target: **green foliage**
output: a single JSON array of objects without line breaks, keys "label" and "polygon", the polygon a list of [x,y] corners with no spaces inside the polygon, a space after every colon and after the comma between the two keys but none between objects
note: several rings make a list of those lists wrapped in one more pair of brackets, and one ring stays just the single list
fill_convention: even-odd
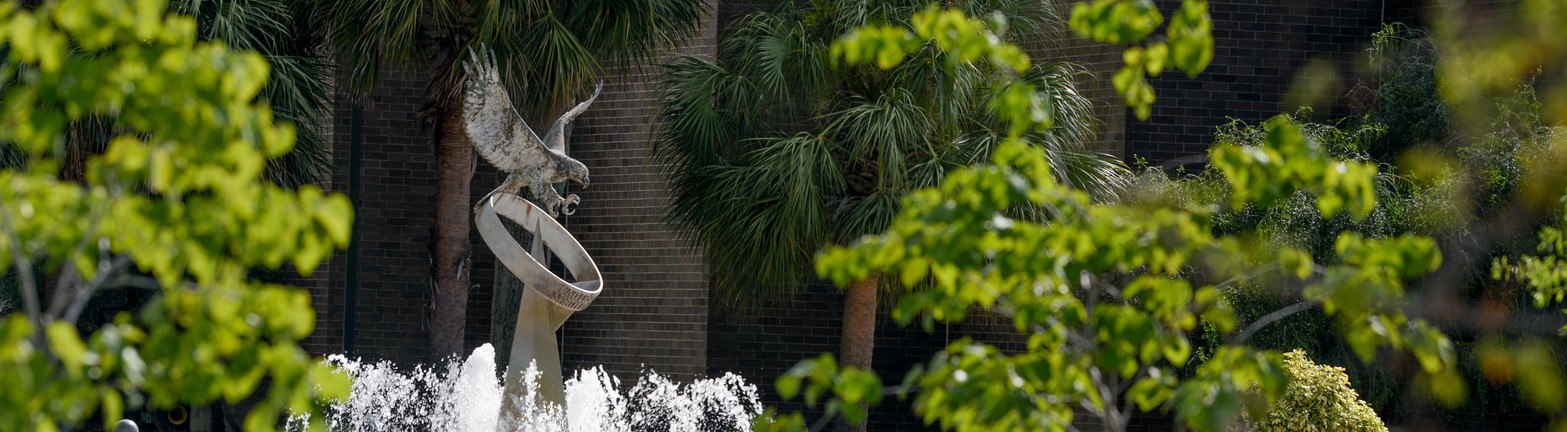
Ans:
[{"label": "green foliage", "polygon": [[[1058,180],[1107,198],[1119,193],[1129,179],[1127,168],[1112,156],[1086,149],[1092,133],[1091,103],[1072,84],[1078,68],[1062,64],[1035,65],[1010,43],[1017,35],[1038,34],[1051,17],[1048,3],[997,1],[964,2],[963,9],[938,9],[917,1],[857,3],[824,1],[753,14],[737,21],[723,41],[717,60],[686,56],[668,70],[659,150],[672,178],[671,222],[703,249],[726,301],[739,302],[792,291],[812,270],[812,254],[827,244],[841,244],[887,228],[900,208],[898,197],[909,191],[938,184],[957,167],[986,161],[1002,141],[1015,136],[1046,156]],[[1019,209],[1018,217],[1042,218],[1041,209]]]},{"label": "green foliage", "polygon": [[[1488,106],[1496,99],[1514,91],[1519,80],[1559,72],[1563,64],[1567,64],[1567,42],[1559,37],[1559,29],[1567,25],[1567,14],[1563,13],[1564,4],[1555,0],[1526,0],[1505,14],[1471,16],[1470,11],[1455,7],[1438,9],[1432,19],[1431,34],[1444,53],[1456,54],[1442,59],[1438,66],[1438,91],[1448,106],[1449,117],[1460,130],[1484,127],[1495,114]],[[1543,109],[1551,125],[1567,119],[1567,99],[1549,98]],[[1469,26],[1477,20],[1496,19],[1507,24],[1486,26],[1483,32],[1475,32]],[[1563,87],[1557,83],[1553,89],[1560,91]]]},{"label": "green foliage", "polygon": [[709,13],[705,2],[693,0],[470,1],[450,0],[341,0],[312,2],[311,24],[326,31],[337,52],[349,66],[349,83],[357,91],[372,89],[382,66],[425,64],[435,57],[433,83],[425,101],[433,106],[459,93],[462,75],[458,62],[468,47],[484,46],[493,50],[502,70],[500,75],[527,119],[553,120],[584,87],[601,78],[607,66],[636,66],[648,64],[681,39],[696,31],[703,15]]},{"label": "green foliage", "polygon": [[[1355,218],[1345,212],[1327,218],[1318,207],[1316,194],[1298,190],[1265,208],[1253,204],[1238,208],[1230,206],[1230,185],[1220,170],[1212,166],[1203,171],[1174,178],[1159,170],[1149,170],[1140,176],[1129,199],[1143,204],[1213,210],[1209,217],[1215,234],[1248,236],[1273,245],[1297,249],[1319,264],[1340,264],[1336,248],[1340,235],[1349,232],[1364,238],[1389,238],[1406,233],[1437,234],[1444,232],[1449,214],[1446,188],[1436,185],[1421,187],[1392,173],[1379,171],[1373,180],[1375,206],[1365,218]],[[1317,355],[1345,362],[1350,377],[1367,401],[1379,409],[1397,410],[1402,402],[1392,374],[1385,369],[1353,361],[1354,353],[1334,336],[1332,318],[1315,307],[1284,316],[1251,334],[1246,343],[1259,348],[1287,350],[1300,347]],[[1301,300],[1300,284],[1266,274],[1234,282],[1222,295],[1240,323],[1253,323],[1283,309],[1295,307]],[[1314,142],[1334,158],[1370,163],[1365,148],[1380,138],[1384,130],[1376,125],[1339,126],[1306,122],[1295,116],[1279,117],[1297,127],[1306,140]],[[1215,141],[1227,145],[1262,148],[1268,138],[1266,125],[1234,121],[1218,128]],[[1226,338],[1208,329],[1196,349],[1199,358],[1225,344]]]},{"label": "green foliage", "polygon": [[[818,272],[839,284],[873,275],[894,275],[907,284],[933,287],[904,297],[894,315],[903,323],[959,320],[979,309],[1009,316],[1031,342],[1026,352],[1005,354],[967,340],[956,343],[910,380],[920,384],[915,408],[930,422],[958,430],[1065,428],[1077,406],[1103,417],[1110,429],[1123,427],[1126,410],[1166,409],[1200,431],[1222,428],[1246,407],[1254,414],[1283,389],[1277,354],[1245,345],[1251,334],[1282,317],[1317,305],[1363,361],[1390,347],[1410,351],[1420,366],[1415,391],[1449,407],[1463,402],[1469,382],[1455,370],[1458,353],[1440,329],[1405,313],[1422,313],[1460,329],[1478,332],[1477,369],[1490,383],[1513,383],[1530,408],[1559,417],[1567,408],[1562,369],[1552,343],[1537,338],[1496,335],[1494,326],[1508,319],[1508,332],[1519,331],[1505,305],[1488,304],[1479,318],[1454,319],[1465,304],[1453,304],[1476,257],[1503,248],[1520,227],[1530,231],[1543,212],[1559,218],[1562,190],[1560,138],[1546,127],[1567,120],[1567,98],[1532,102],[1518,84],[1540,66],[1556,72],[1567,59],[1560,2],[1527,1],[1516,24],[1473,33],[1468,8],[1440,7],[1432,31],[1447,57],[1435,67],[1445,113],[1379,113],[1399,125],[1367,123],[1339,143],[1319,143],[1321,136],[1346,137],[1341,129],[1322,135],[1282,117],[1260,128],[1255,145],[1217,147],[1210,158],[1214,170],[1176,188],[1194,191],[1190,198],[1095,205],[1077,191],[1054,183],[1038,157],[1006,143],[991,154],[994,165],[950,172],[937,188],[912,192],[887,231],[820,254]],[[1114,26],[1078,31],[1114,44],[1147,37],[1160,24],[1149,2],[1103,1],[1079,6],[1073,20]],[[1241,331],[1221,294],[1241,284],[1287,283],[1254,288],[1287,293],[1298,287],[1305,301],[1256,319]],[[1414,133],[1479,138],[1482,146],[1397,153],[1404,144],[1388,144],[1382,130],[1406,130],[1433,118],[1445,118],[1456,132],[1421,130]],[[1496,278],[1539,279],[1547,288],[1563,278],[1549,271],[1562,227],[1543,231],[1539,260],[1520,267],[1501,260],[1493,267]],[[1312,235],[1309,249],[1247,241],[1259,225],[1285,230],[1302,221],[1349,221],[1351,229],[1323,229]],[[1209,329],[1200,337],[1211,344],[1186,375],[1173,373],[1194,355],[1181,347],[1195,324]],[[1144,65],[1123,81],[1132,83],[1165,66],[1144,57],[1152,48],[1129,52],[1128,63]],[[1398,95],[1428,94],[1420,81],[1384,93],[1383,103],[1392,108]],[[1011,217],[1016,205],[1044,209],[1052,216],[1044,222]],[[892,64],[908,50],[888,55],[870,48],[856,59]],[[882,47],[908,46],[918,35],[884,32]],[[1439,234],[1459,255],[1445,265],[1436,240],[1418,234]],[[1131,105],[1153,101],[1132,84],[1119,88]],[[1486,303],[1507,294],[1506,287],[1481,286]],[[1280,205],[1302,218],[1266,219]],[[1532,287],[1545,304],[1557,301],[1557,292]],[[1372,161],[1392,162],[1402,165],[1384,176]],[[1384,33],[1377,55],[1389,55],[1391,37]],[[1416,279],[1424,284],[1406,299],[1407,284]],[[1392,205],[1378,206],[1379,196],[1398,197]],[[1011,118],[1030,118],[1014,106]]]},{"label": "green foliage", "polygon": [[[255,102],[270,74],[262,56],[197,39],[195,20],[167,12],[163,1],[108,2],[61,0],[28,11],[0,4],[0,42],[9,47],[2,75],[15,76],[0,96],[0,140],[26,156],[27,166],[0,174],[0,255],[21,284],[22,309],[0,319],[0,421],[0,430],[49,430],[80,424],[96,413],[113,422],[126,408],[145,405],[156,408],[244,399],[266,382],[265,395],[246,418],[247,430],[271,430],[285,411],[314,412],[323,398],[341,397],[347,390],[346,378],[308,357],[297,344],[314,326],[308,295],[300,290],[246,280],[250,268],[290,265],[307,274],[348,241],[352,209],[346,198],[306,185],[292,191],[260,180],[268,160],[288,153],[296,137],[293,127],[275,122],[271,109]],[[161,294],[136,314],[123,314],[85,336],[72,324],[95,290],[125,286],[159,286]],[[87,160],[81,181],[62,181],[68,125],[97,116],[113,116],[121,129],[100,155]],[[41,288],[35,266],[48,270],[59,285]],[[52,289],[50,305],[41,304],[38,288]]]},{"label": "green foliage", "polygon": [[[1319,266],[1296,249],[1250,250],[1232,237],[1214,237],[1201,215],[1178,209],[1091,203],[1084,194],[1051,181],[1044,161],[1017,146],[1002,146],[992,165],[954,172],[937,188],[908,194],[902,211],[886,233],[868,237],[849,248],[831,248],[819,258],[818,271],[838,284],[876,274],[898,274],[906,285],[931,281],[932,289],[906,294],[893,314],[902,323],[960,322],[975,307],[1011,315],[1017,330],[1029,336],[1029,351],[1010,356],[968,341],[956,342],[923,373],[916,409],[928,420],[956,430],[1032,429],[1070,419],[1071,409],[1081,403],[1109,421],[1121,421],[1116,400],[1132,400],[1141,411],[1170,407],[1191,427],[1212,431],[1228,424],[1243,407],[1245,389],[1262,383],[1268,390],[1282,387],[1277,357],[1241,346],[1222,346],[1189,379],[1179,379],[1176,370],[1192,358],[1191,337],[1199,319],[1227,334],[1236,330],[1234,316],[1219,299],[1223,287],[1203,281],[1228,279],[1269,263],[1300,279],[1318,273],[1328,275],[1308,282],[1308,297],[1345,325],[1347,339],[1368,359],[1378,345],[1412,350],[1430,373],[1442,373],[1452,361],[1452,348],[1445,337],[1422,322],[1405,318],[1399,307],[1403,281],[1432,270],[1438,259],[1429,239],[1366,240],[1349,234],[1340,238],[1339,265]],[[1324,158],[1319,147],[1279,131],[1269,131],[1271,143],[1307,165]],[[1048,223],[1005,218],[1009,207],[1026,203],[1053,210]],[[1298,166],[1261,173],[1258,182],[1280,184],[1305,169]],[[1354,181],[1341,181],[1324,193],[1348,194],[1375,174],[1374,168]],[[1000,401],[970,393],[1002,395],[1027,409],[990,409]],[[1227,161],[1215,163],[1224,172],[1239,171]],[[1248,262],[1235,262],[1233,257],[1248,255]],[[1290,126],[1276,121],[1274,129]]]},{"label": "green foliage", "polygon": [[1487,380],[1494,382],[1511,382],[1516,386],[1508,391],[1519,393],[1524,404],[1537,412],[1558,413],[1567,407],[1567,374],[1564,374],[1559,345],[1553,347],[1551,338],[1531,337],[1513,337],[1493,334],[1478,340],[1473,349],[1473,355],[1477,361],[1480,374]]},{"label": "green foliage", "polygon": [[[840,285],[875,275],[894,275],[907,287],[927,287],[904,295],[892,315],[902,324],[960,321],[977,309],[1008,315],[1029,341],[1027,351],[1010,355],[969,340],[957,341],[911,378],[919,385],[914,407],[927,422],[958,430],[1059,430],[1071,423],[1075,408],[1084,407],[1114,428],[1124,427],[1130,411],[1173,410],[1180,421],[1198,430],[1219,430],[1232,423],[1243,409],[1260,409],[1283,391],[1285,379],[1278,354],[1238,344],[1223,344],[1207,354],[1189,377],[1177,374],[1193,357],[1192,340],[1200,323],[1241,341],[1256,329],[1238,332],[1236,319],[1220,296],[1234,281],[1277,270],[1304,286],[1309,299],[1343,324],[1345,335],[1367,359],[1380,346],[1411,350],[1428,375],[1451,374],[1453,347],[1441,333],[1401,312],[1402,282],[1434,270],[1441,258],[1427,238],[1366,239],[1350,234],[1338,237],[1334,265],[1317,264],[1307,253],[1290,247],[1257,247],[1231,235],[1214,235],[1208,208],[1094,203],[1087,194],[1054,180],[1049,162],[1019,143],[1009,141],[991,153],[993,165],[960,169],[945,176],[939,185],[906,194],[901,210],[884,233],[867,236],[848,247],[830,247],[818,257],[818,273]],[[1269,121],[1259,147],[1225,146],[1213,150],[1212,164],[1223,176],[1232,209],[1252,205],[1265,210],[1277,200],[1300,191],[1314,195],[1315,208],[1329,215],[1345,211],[1363,219],[1375,206],[1375,165],[1337,159],[1287,118]],[[1011,217],[1021,207],[1042,209],[1050,217],[1036,220]]]},{"label": "green foliage", "polygon": [[1211,62],[1213,55],[1212,24],[1206,0],[1184,0],[1169,22],[1163,41],[1145,42],[1164,21],[1164,17],[1152,0],[1094,0],[1077,3],[1073,8],[1070,23],[1077,36],[1109,44],[1130,45],[1123,54],[1123,66],[1112,78],[1115,88],[1139,119],[1147,120],[1156,97],[1148,78],[1159,76],[1166,68],[1175,68],[1195,77]]},{"label": "green foliage", "polygon": [[197,23],[197,39],[203,41],[221,41],[232,48],[257,52],[268,63],[270,77],[257,98],[269,105],[277,119],[296,126],[295,147],[283,156],[267,160],[267,179],[289,188],[321,183],[329,179],[331,162],[331,144],[323,134],[331,105],[333,72],[329,59],[317,51],[319,46],[318,33],[307,27],[299,17],[306,16],[304,2],[299,0],[255,0],[243,2],[231,2],[195,0],[171,0],[169,10],[194,17]]},{"label": "green foliage", "polygon": [[1221,171],[1232,186],[1230,198],[1232,208],[1238,208],[1253,201],[1263,207],[1271,206],[1275,201],[1292,195],[1297,191],[1305,191],[1317,197],[1316,206],[1324,216],[1331,217],[1346,209],[1357,218],[1365,218],[1373,210],[1375,199],[1373,184],[1377,167],[1367,163],[1350,161],[1333,161],[1327,152],[1313,147],[1320,145],[1315,140],[1307,140],[1301,129],[1286,117],[1277,117],[1266,124],[1267,137],[1260,146],[1241,146],[1222,143],[1210,150],[1211,163]]},{"label": "green foliage", "polygon": [[[271,77],[256,98],[267,103],[279,119],[296,125],[296,145],[288,153],[267,161],[265,175],[268,180],[289,188],[322,182],[329,167],[330,145],[320,133],[329,101],[331,73],[328,62],[314,52],[315,44],[308,31],[294,24],[298,3],[281,0],[259,0],[247,2],[207,2],[204,9],[197,0],[174,0],[168,7],[169,12],[192,16],[197,24],[197,41],[220,40],[234,48],[257,51],[267,61]],[[73,180],[81,179],[86,159],[103,152],[111,139],[125,132],[112,115],[87,116],[69,124],[62,161],[62,177]],[[7,149],[0,152],[0,167],[15,168],[27,164],[25,153]],[[16,77],[9,77],[0,83],[11,81]],[[67,55],[82,55],[76,51]]]},{"label": "green foliage", "polygon": [[1351,386],[1343,368],[1316,364],[1309,359],[1303,351],[1296,350],[1283,354],[1285,375],[1289,378],[1284,393],[1275,404],[1268,409],[1266,416],[1251,422],[1255,429],[1262,432],[1285,431],[1383,431],[1388,430],[1376,413],[1360,398]]},{"label": "green foliage", "polygon": [[[866,415],[864,403],[873,404],[879,403],[882,397],[882,382],[873,372],[848,366],[839,369],[832,354],[824,354],[817,358],[802,361],[778,379],[777,386],[779,394],[789,400],[801,394],[802,385],[804,401],[811,407],[824,402],[824,411],[828,417],[841,413],[850,423],[861,423]],[[836,396],[825,400],[822,398],[829,395]]]},{"label": "green foliage", "polygon": [[[1385,170],[1374,184],[1378,202],[1368,219],[1324,218],[1309,201],[1315,196],[1298,192],[1266,211],[1246,209],[1215,214],[1215,226],[1222,233],[1254,229],[1274,242],[1307,250],[1320,262],[1333,262],[1340,232],[1352,232],[1367,238],[1388,238],[1410,233],[1436,237],[1483,262],[1490,256],[1503,255],[1492,267],[1493,277],[1509,280],[1534,273],[1547,279],[1556,253],[1545,247],[1536,254],[1516,250],[1515,240],[1488,239],[1517,235],[1497,233],[1532,227],[1531,216],[1520,216],[1533,199],[1560,196],[1560,182],[1552,178],[1560,159],[1553,149],[1558,132],[1542,118],[1543,105],[1536,97],[1533,82],[1515,80],[1510,91],[1490,94],[1482,124],[1452,124],[1451,110],[1436,91],[1439,66],[1435,40],[1422,33],[1391,25],[1376,36],[1370,62],[1381,76],[1371,93],[1374,98],[1365,117],[1344,120],[1350,127],[1300,123],[1306,135],[1315,137],[1335,156],[1380,162]],[[1347,347],[1326,342],[1328,317],[1309,312],[1289,317],[1250,339],[1260,347],[1308,347],[1312,353],[1340,358]],[[1412,383],[1448,406],[1463,403],[1463,387],[1474,387],[1478,398],[1499,397],[1511,405],[1519,392],[1494,386],[1509,380],[1467,369],[1464,377],[1447,374],[1433,375]],[[1388,369],[1349,365],[1351,378],[1373,406],[1384,412],[1397,412],[1408,387],[1394,383]],[[1461,259],[1458,265],[1472,267],[1428,285],[1462,287],[1466,294],[1510,306],[1528,303],[1514,300],[1518,291],[1507,285],[1489,286],[1483,276],[1485,269]],[[1227,294],[1242,322],[1261,317],[1293,300],[1268,284]],[[1219,142],[1261,143],[1264,128],[1235,124],[1219,128]],[[1201,184],[1213,183],[1211,172],[1182,182],[1181,193],[1203,195]],[[1485,224],[1509,220],[1510,229],[1485,228]],[[1430,288],[1417,288],[1411,292],[1430,296]],[[1461,359],[1475,353],[1459,351]]]},{"label": "green foliage", "polygon": [[1438,93],[1437,75],[1439,58],[1435,44],[1423,31],[1409,29],[1400,23],[1384,24],[1382,29],[1373,35],[1373,44],[1368,53],[1371,66],[1378,74],[1369,95],[1372,99],[1364,117],[1364,122],[1369,125],[1379,125],[1388,131],[1367,144],[1366,152],[1379,161],[1392,162],[1401,154],[1420,145],[1443,147],[1450,133],[1448,109]]},{"label": "green foliage", "polygon": [[[1553,223],[1540,228],[1537,234],[1538,241],[1535,247],[1536,254],[1524,254],[1514,257],[1504,256],[1496,258],[1492,263],[1491,276],[1495,280],[1509,281],[1516,280],[1524,283],[1535,306],[1540,308],[1557,307],[1567,303],[1567,257],[1567,235],[1563,234],[1567,226],[1567,199],[1564,199],[1562,209]],[[1567,325],[1558,331],[1567,336]]]}]

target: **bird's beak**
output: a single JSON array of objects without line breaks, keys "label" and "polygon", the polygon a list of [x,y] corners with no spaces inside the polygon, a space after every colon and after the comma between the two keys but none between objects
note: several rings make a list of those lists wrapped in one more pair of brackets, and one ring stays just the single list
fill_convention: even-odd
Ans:
[{"label": "bird's beak", "polygon": [[589,183],[588,179],[584,178],[579,181],[578,182],[583,189],[584,189],[588,188],[589,184]]}]

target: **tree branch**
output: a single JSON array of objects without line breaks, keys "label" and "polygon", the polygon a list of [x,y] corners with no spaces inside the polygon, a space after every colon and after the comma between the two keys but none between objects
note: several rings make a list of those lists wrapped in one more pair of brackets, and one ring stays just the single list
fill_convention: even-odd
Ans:
[{"label": "tree branch", "polygon": [[824,413],[821,417],[807,429],[811,432],[817,432],[823,430],[830,422],[833,416]]},{"label": "tree branch", "polygon": [[1279,269],[1280,265],[1275,262],[1258,268],[1251,272],[1234,276],[1220,283],[1214,284],[1214,288],[1222,290],[1228,286],[1239,282],[1243,280],[1253,278],[1275,270]]},{"label": "tree branch", "polygon": [[[35,278],[32,271],[31,259],[14,228],[9,208],[0,204],[0,226],[12,247],[13,264],[17,270],[21,294],[23,298],[24,308],[30,321],[39,326],[43,325]],[[41,328],[37,330],[41,334]]]},{"label": "tree branch", "polygon": [[1227,344],[1230,345],[1240,345],[1244,343],[1253,335],[1258,331],[1270,324],[1294,314],[1304,311],[1313,307],[1316,303],[1309,301],[1301,301],[1277,310],[1256,320],[1240,333],[1233,337]]},{"label": "tree branch", "polygon": [[76,270],[72,264],[68,263],[62,267],[47,310],[48,315],[52,317],[62,316],[64,312],[75,300],[81,290],[80,272]]},{"label": "tree branch", "polygon": [[112,276],[117,274],[131,263],[129,257],[119,256],[112,259],[107,265],[100,268],[98,273],[93,280],[85,284],[82,290],[82,294],[71,306],[63,316],[65,320],[71,323],[76,323],[82,311],[90,301],[92,294],[106,285]]},{"label": "tree branch", "polygon": [[[66,262],[62,265],[61,274],[56,285],[49,309],[49,315],[55,317],[64,316],[67,309],[81,309],[76,305],[90,300],[92,291],[97,287],[83,284],[82,273],[74,266],[71,258],[85,250],[92,239],[97,238],[97,231],[104,213],[106,206],[101,206],[93,209],[92,215],[88,220],[88,228],[78,240],[66,257]],[[100,240],[98,244],[99,252],[99,263],[100,271],[106,264],[108,249],[104,241]],[[67,291],[74,286],[75,290]]]}]

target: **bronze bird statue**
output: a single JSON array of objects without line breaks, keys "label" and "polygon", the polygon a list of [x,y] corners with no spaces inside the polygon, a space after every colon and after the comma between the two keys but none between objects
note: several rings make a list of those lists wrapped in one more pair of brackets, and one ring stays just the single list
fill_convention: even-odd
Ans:
[{"label": "bronze bird statue", "polygon": [[501,82],[493,52],[481,47],[482,54],[469,49],[470,58],[464,64],[466,75],[463,117],[464,127],[478,153],[492,165],[508,174],[506,180],[490,194],[501,192],[518,194],[523,186],[527,186],[535,199],[553,216],[574,214],[575,210],[569,207],[581,201],[575,193],[562,198],[552,185],[567,180],[572,180],[585,187],[589,184],[588,169],[584,164],[565,155],[565,130],[572,120],[586,110],[602,91],[603,81],[597,85],[592,96],[561,115],[541,139],[524,121],[512,105],[508,92]]}]

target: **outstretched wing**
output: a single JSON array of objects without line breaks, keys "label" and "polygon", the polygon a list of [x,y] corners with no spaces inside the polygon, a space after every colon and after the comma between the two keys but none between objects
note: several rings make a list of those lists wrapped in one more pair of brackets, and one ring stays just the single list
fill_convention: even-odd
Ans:
[{"label": "outstretched wing", "polygon": [[604,84],[602,81],[597,84],[593,95],[585,101],[580,103],[560,116],[547,132],[544,138],[544,142],[549,150],[558,153],[564,154],[564,133],[566,128],[575,117],[586,111],[601,93]]},{"label": "outstretched wing", "polygon": [[510,173],[519,171],[526,167],[546,161],[543,142],[526,124],[516,112],[511,103],[509,95],[501,81],[493,52],[481,46],[482,55],[470,49],[470,58],[463,64],[467,75],[466,80],[463,118],[464,126],[475,148],[484,159],[501,170]]}]

